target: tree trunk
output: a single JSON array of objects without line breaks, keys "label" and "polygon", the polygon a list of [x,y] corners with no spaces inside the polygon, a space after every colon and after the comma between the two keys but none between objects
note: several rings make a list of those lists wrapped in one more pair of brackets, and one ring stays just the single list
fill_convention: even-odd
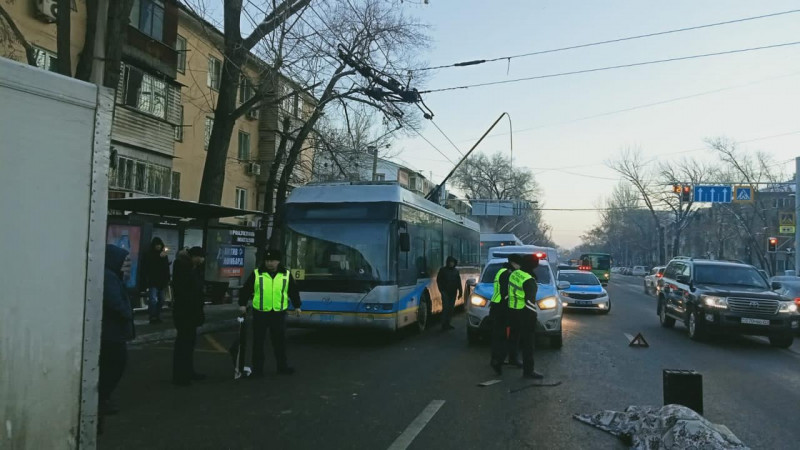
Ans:
[{"label": "tree trunk", "polygon": [[283,119],[282,128],[283,134],[280,136],[279,145],[276,153],[271,164],[269,173],[265,188],[265,201],[263,211],[268,214],[273,214],[274,202],[274,192],[278,179],[278,173],[281,163],[285,157],[287,144],[287,137],[290,130],[291,122],[288,116]]},{"label": "tree trunk", "polygon": [[103,81],[103,85],[116,90],[119,84],[123,46],[126,41],[128,24],[131,10],[134,0],[118,0],[109,2],[109,14],[107,26],[106,45],[106,63],[104,69],[105,73]]},{"label": "tree trunk", "polygon": [[214,122],[208,148],[199,197],[199,203],[221,205],[229,146],[236,119],[232,114],[235,110],[239,84],[240,72],[238,68],[244,65],[246,57],[240,46],[236,45],[228,52],[223,65],[216,108],[214,112]]},{"label": "tree trunk", "polygon": [[80,54],[75,76],[75,78],[85,81],[90,81],[94,59],[94,44],[96,37],[96,33],[98,10],[98,0],[86,0],[86,26],[84,43],[82,51]]},{"label": "tree trunk", "polygon": [[71,77],[72,76],[71,63],[71,0],[57,0],[57,69],[60,74]]}]

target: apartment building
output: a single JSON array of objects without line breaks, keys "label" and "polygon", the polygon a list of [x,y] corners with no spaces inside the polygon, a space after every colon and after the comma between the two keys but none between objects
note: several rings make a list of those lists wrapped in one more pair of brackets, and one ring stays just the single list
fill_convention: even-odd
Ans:
[{"label": "apartment building", "polygon": [[[134,0],[123,50],[120,81],[116,94],[116,106],[112,132],[112,147],[118,163],[110,175],[109,192],[111,198],[138,196],[167,196],[193,201],[198,200],[207,148],[213,122],[223,61],[221,32],[176,0]],[[251,210],[263,209],[267,177],[280,140],[276,133],[284,117],[290,117],[292,129],[296,131],[313,110],[316,101],[312,96],[298,92],[301,88],[286,77],[270,73],[266,64],[253,56],[245,68],[238,98],[239,104],[250,97],[262,83],[271,83],[267,90],[271,97],[236,121],[229,149],[222,205]],[[47,70],[56,70],[56,20],[46,2],[34,0],[19,0],[3,5],[25,37],[36,49],[38,65]],[[74,0],[71,25],[73,72],[82,49],[86,24],[86,5],[84,0]],[[301,184],[310,180],[313,139],[305,141],[298,166],[291,178],[292,184]],[[25,50],[16,41],[0,39],[0,56],[25,62]],[[255,225],[254,218],[245,216],[227,221],[241,225]]]}]

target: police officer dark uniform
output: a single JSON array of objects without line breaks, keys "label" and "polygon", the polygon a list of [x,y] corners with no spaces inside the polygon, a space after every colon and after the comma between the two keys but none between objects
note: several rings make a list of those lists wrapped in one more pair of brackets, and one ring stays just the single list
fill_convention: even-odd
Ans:
[{"label": "police officer dark uniform", "polygon": [[241,291],[239,303],[243,310],[248,303],[253,308],[253,371],[251,377],[263,377],[264,371],[264,344],[267,328],[270,332],[270,338],[275,355],[278,373],[287,375],[294,373],[294,369],[287,365],[285,330],[286,332],[286,316],[290,301],[297,313],[300,313],[301,301],[297,285],[287,268],[280,263],[281,255],[279,250],[270,249],[265,252],[264,262],[251,274],[245,283]]},{"label": "police officer dark uniform", "polygon": [[526,255],[522,260],[520,269],[514,271],[509,277],[508,286],[509,298],[508,302],[509,310],[509,318],[511,330],[510,335],[512,350],[516,342],[520,342],[523,362],[523,377],[540,379],[544,376],[534,370],[534,360],[533,356],[535,333],[535,329],[537,318],[535,303],[538,287],[534,272],[539,263],[538,258]]},{"label": "police officer dark uniform", "polygon": [[[502,372],[502,365],[509,351],[509,341],[506,332],[508,325],[508,280],[512,272],[520,268],[520,259],[519,255],[513,254],[508,256],[508,262],[502,266],[495,276],[493,294],[490,304],[490,311],[489,315],[491,319],[492,329],[492,333],[491,358],[490,365],[499,376]],[[511,355],[515,361],[517,355]]]}]

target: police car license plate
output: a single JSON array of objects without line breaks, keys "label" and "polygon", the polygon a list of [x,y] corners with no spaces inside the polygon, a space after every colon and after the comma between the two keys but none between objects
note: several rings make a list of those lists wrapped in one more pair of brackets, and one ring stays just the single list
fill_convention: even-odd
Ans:
[{"label": "police car license plate", "polygon": [[741,323],[743,324],[764,325],[770,325],[770,321],[766,319],[741,318]]}]

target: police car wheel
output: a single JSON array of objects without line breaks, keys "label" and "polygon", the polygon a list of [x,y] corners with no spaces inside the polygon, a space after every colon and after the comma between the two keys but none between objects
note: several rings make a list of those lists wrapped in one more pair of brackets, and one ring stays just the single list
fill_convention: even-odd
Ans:
[{"label": "police car wheel", "polygon": [[560,331],[558,335],[550,337],[550,343],[551,347],[555,349],[559,349],[562,348],[563,344],[563,331]]},{"label": "police car wheel", "polygon": [[474,345],[478,344],[480,340],[480,336],[478,331],[467,327],[467,339],[468,345]]}]

